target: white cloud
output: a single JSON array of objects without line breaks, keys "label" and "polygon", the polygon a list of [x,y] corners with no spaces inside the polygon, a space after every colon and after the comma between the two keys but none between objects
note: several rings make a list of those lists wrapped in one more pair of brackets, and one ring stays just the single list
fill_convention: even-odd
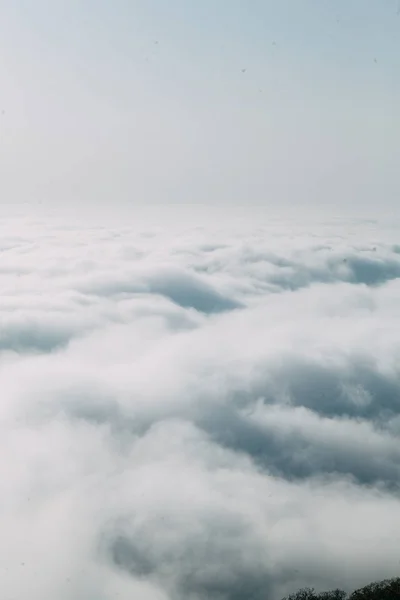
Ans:
[{"label": "white cloud", "polygon": [[140,597],[147,600],[277,598],[303,585],[350,588],[376,578],[397,575],[400,532],[399,461],[399,341],[396,333],[400,309],[400,259],[391,231],[361,223],[313,226],[312,236],[299,226],[215,227],[149,229],[138,226],[115,228],[58,227],[56,222],[21,219],[2,222],[0,325],[0,481],[1,572],[3,596],[38,599],[86,600]]}]

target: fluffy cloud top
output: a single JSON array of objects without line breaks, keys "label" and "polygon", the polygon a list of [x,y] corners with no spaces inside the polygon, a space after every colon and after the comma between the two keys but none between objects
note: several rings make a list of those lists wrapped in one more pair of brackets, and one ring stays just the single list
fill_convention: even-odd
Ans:
[{"label": "fluffy cloud top", "polygon": [[62,227],[54,221],[32,221],[21,218],[1,222],[0,285],[0,467],[1,587],[4,598],[99,600],[139,598],[146,600],[276,600],[306,584],[321,589],[359,586],[373,579],[398,575],[400,531],[400,345],[397,327],[400,316],[400,252],[392,233],[371,223],[326,224],[310,229],[275,222],[269,226],[148,230],[135,225],[122,228]]}]

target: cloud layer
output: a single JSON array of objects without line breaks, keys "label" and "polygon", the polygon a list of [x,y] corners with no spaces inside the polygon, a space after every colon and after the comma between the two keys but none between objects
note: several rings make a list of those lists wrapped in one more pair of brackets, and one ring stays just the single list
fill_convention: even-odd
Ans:
[{"label": "cloud layer", "polygon": [[1,572],[3,596],[36,600],[105,600],[138,597],[148,600],[276,600],[306,584],[321,589],[359,586],[373,579],[398,575],[400,531],[400,380],[399,376],[400,250],[392,231],[369,221],[307,226],[279,222],[242,228],[236,224],[151,229],[134,224],[118,228],[74,226],[21,218],[1,221],[0,276],[0,384]]}]

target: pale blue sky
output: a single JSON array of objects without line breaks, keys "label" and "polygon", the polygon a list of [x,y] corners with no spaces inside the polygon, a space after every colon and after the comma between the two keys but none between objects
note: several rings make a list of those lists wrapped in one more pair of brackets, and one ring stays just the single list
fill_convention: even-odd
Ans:
[{"label": "pale blue sky", "polygon": [[0,3],[0,201],[106,204],[128,203],[211,202],[227,204],[260,203],[275,206],[322,206],[399,207],[400,131],[400,2],[396,0],[187,0],[18,0]]}]

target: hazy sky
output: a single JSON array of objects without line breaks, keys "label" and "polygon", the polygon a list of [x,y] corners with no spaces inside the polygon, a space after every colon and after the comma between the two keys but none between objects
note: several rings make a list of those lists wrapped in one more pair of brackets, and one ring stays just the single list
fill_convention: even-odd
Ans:
[{"label": "hazy sky", "polygon": [[396,0],[208,0],[197,2],[182,0],[22,0],[5,2],[0,3],[0,197],[2,204],[52,202],[56,206],[77,203],[105,205],[156,203],[264,203],[269,206],[326,206],[388,209],[398,204],[400,145],[400,3]]}]

